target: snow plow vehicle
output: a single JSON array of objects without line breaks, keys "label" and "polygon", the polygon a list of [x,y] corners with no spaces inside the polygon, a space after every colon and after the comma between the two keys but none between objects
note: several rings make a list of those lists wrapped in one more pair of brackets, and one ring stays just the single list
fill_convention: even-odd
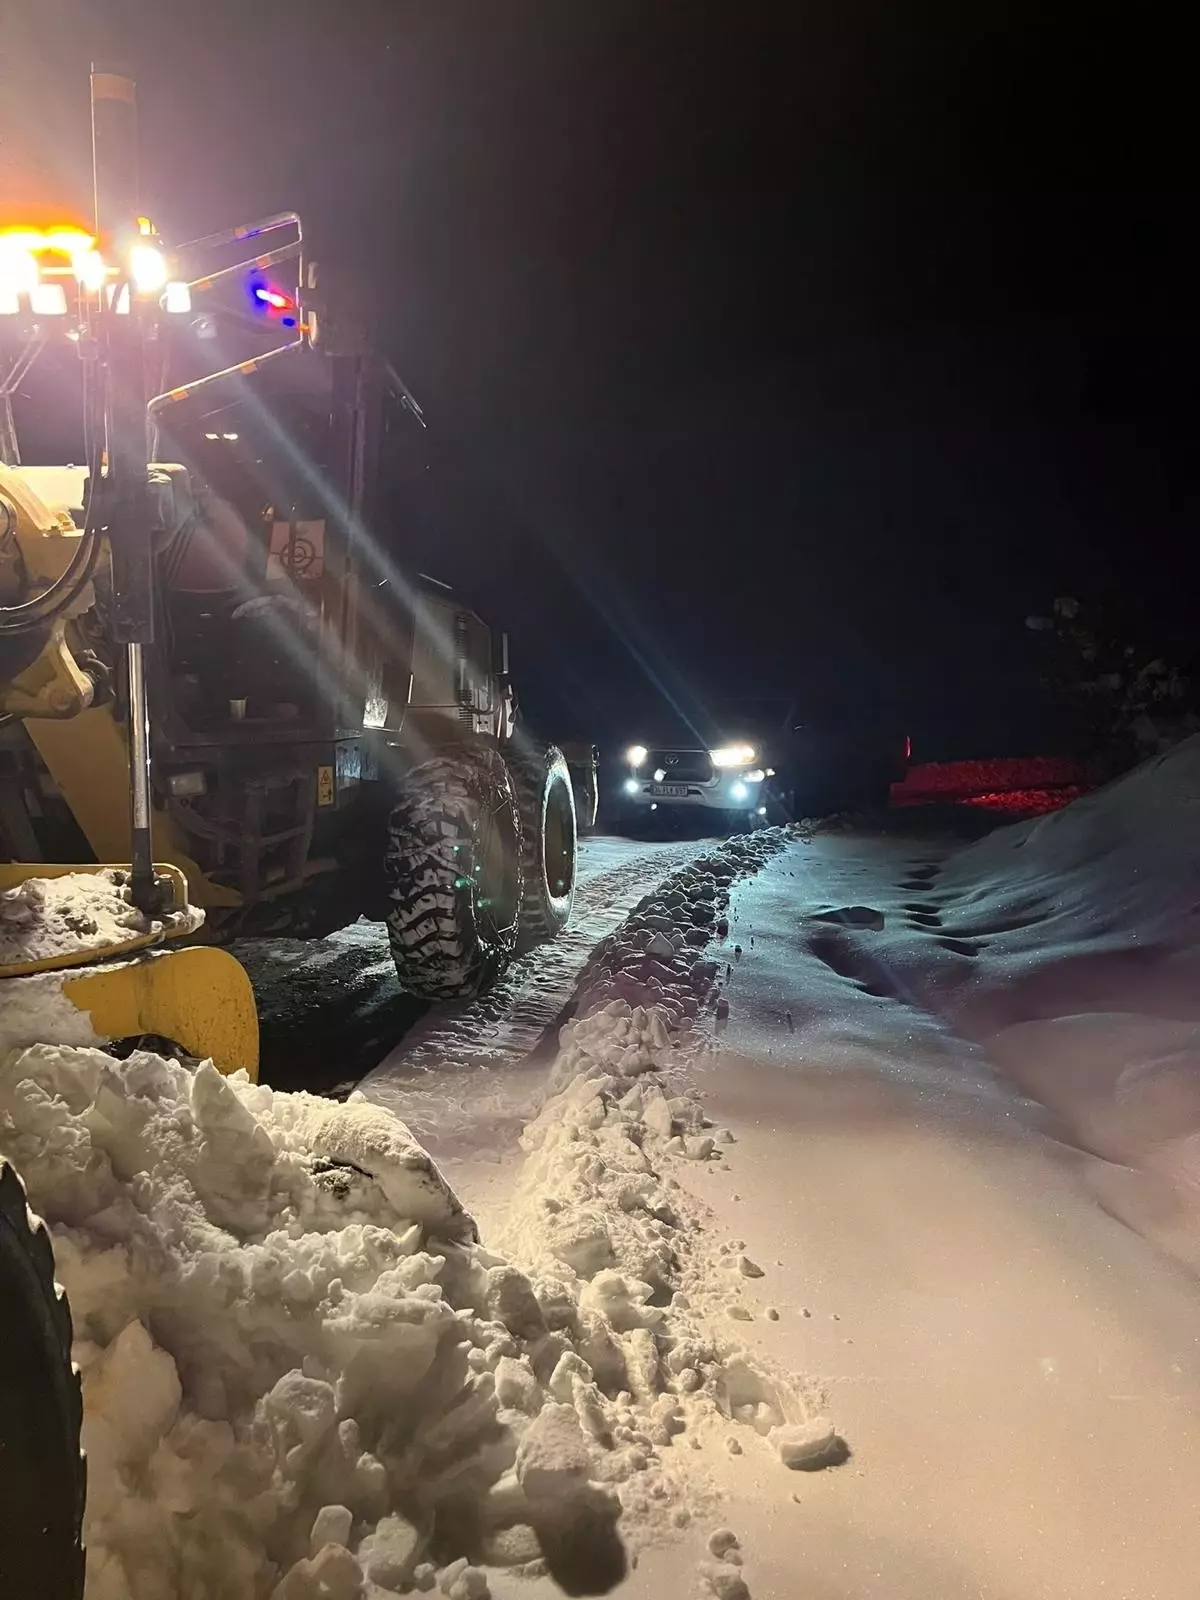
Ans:
[{"label": "snow plow vehicle", "polygon": [[0,230],[0,345],[7,347],[10,379],[70,344],[83,356],[85,466],[22,466],[8,381],[0,401],[0,852],[36,876],[47,862],[129,864],[132,901],[149,917],[174,890],[153,859],[178,869],[213,941],[260,931],[321,935],[362,915],[386,921],[401,986],[431,1000],[471,996],[494,982],[518,947],[554,935],[568,920],[575,882],[576,812],[567,758],[519,725],[506,643],[444,585],[400,571],[379,490],[381,464],[402,431],[424,428],[420,406],[367,337],[346,289],[310,262],[299,217],[288,212],[168,250],[137,206],[133,84],[118,74],[93,73],[97,229]]},{"label": "snow plow vehicle", "polygon": [[[400,428],[424,427],[420,406],[368,338],[347,291],[311,261],[299,216],[287,212],[169,249],[139,208],[135,87],[121,72],[92,73],[96,224],[45,229],[0,216],[0,986],[0,1052],[43,1041],[48,1017],[68,1044],[148,1039],[228,1071],[257,1069],[257,1015],[248,976],[220,943],[238,933],[322,934],[364,915],[385,921],[401,986],[433,1001],[472,996],[491,986],[518,949],[555,935],[569,919],[575,884],[577,824],[570,769],[561,751],[531,738],[519,723],[503,637],[442,584],[402,572],[380,492],[380,467]],[[0,1592],[77,1600],[83,1583],[79,1386],[69,1367],[70,1325],[45,1232],[28,1211],[17,1173],[0,1161],[0,1297],[10,1357],[0,1395]],[[51,436],[65,435],[62,394],[75,395],[83,389],[77,465],[24,465],[12,398],[37,361],[53,369]]]}]

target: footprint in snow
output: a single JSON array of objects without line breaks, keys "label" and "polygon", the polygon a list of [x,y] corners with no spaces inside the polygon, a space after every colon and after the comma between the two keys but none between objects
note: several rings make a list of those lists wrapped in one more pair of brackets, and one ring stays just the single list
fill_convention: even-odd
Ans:
[{"label": "footprint in snow", "polygon": [[913,911],[908,914],[907,921],[910,928],[921,930],[939,929],[942,925],[942,917],[938,911]]},{"label": "footprint in snow", "polygon": [[812,920],[832,923],[837,925],[874,931],[881,931],[885,925],[885,914],[877,908],[859,905],[853,905],[815,914]]}]

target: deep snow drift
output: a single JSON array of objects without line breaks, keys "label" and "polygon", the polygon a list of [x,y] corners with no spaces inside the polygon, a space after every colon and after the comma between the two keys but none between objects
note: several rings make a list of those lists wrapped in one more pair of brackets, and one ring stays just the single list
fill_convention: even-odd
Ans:
[{"label": "deep snow drift", "polygon": [[[720,1163],[723,1137],[670,1079],[707,1042],[692,1020],[711,1003],[717,970],[702,948],[720,924],[730,884],[786,842],[779,832],[733,842],[675,873],[596,954],[528,1146],[534,1152],[511,1217],[524,1271],[488,1250],[438,1171],[395,1116],[356,1097],[343,1106],[140,1052],[121,1062],[94,1046],[45,1042],[0,1058],[0,1151],[23,1175],[33,1207],[47,1219],[74,1317],[89,1459],[87,1600],[319,1600],[343,1600],[439,1586],[453,1600],[483,1600],[489,1567],[551,1574],[570,1592],[600,1592],[620,1580],[630,1553],[689,1522],[709,1502],[698,1452],[682,1453],[710,1425],[769,1440],[778,1470],[821,1467],[844,1450],[804,1387],[747,1362],[733,1336],[713,1336],[693,1310],[688,1290],[730,1305],[755,1266],[733,1247],[698,1249],[705,1214],[666,1172],[671,1162]],[[710,1592],[732,1600],[745,1593],[735,1541],[716,1540],[701,1568]],[[51,992],[45,980],[10,980],[37,996]]]},{"label": "deep snow drift", "polygon": [[1191,1186],[1200,1180],[1200,738],[1194,738],[1054,816],[999,831],[914,882],[910,915],[933,933],[968,972],[922,972],[910,953],[896,952],[896,970],[961,1033],[983,1046],[990,1061],[1025,1092],[1061,1117],[1067,1133],[1087,1148],[1117,1161],[1148,1162]]}]

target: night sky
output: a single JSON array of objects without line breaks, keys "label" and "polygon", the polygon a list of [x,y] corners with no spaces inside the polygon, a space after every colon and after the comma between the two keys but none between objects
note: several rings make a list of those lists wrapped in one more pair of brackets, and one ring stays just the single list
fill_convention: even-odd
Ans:
[{"label": "night sky", "polygon": [[550,732],[634,738],[662,695],[688,709],[730,692],[835,691],[892,702],[927,754],[1021,752],[1048,738],[1031,700],[1029,613],[1064,591],[1115,605],[1131,630],[1188,654],[1195,606],[1181,571],[1197,527],[1195,260],[1186,248],[1195,145],[1183,42],[1158,32],[1151,13],[1025,5],[624,3],[620,0],[203,4],[40,1],[3,27],[4,191],[55,188],[87,215],[87,61],[105,52],[126,58],[140,77],[146,203],[167,236],[180,237],[292,205],[307,213],[318,248],[370,272],[383,342],[427,411],[431,431],[383,535],[395,556],[448,578],[512,636],[524,701]]}]

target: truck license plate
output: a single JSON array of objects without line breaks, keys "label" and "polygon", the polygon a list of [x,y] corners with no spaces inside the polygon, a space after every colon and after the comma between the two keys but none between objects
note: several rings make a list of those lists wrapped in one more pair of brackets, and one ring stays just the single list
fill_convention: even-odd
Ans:
[{"label": "truck license plate", "polygon": [[688,791],[686,785],[658,784],[652,784],[649,789],[652,796],[670,798],[681,798],[686,797]]}]

